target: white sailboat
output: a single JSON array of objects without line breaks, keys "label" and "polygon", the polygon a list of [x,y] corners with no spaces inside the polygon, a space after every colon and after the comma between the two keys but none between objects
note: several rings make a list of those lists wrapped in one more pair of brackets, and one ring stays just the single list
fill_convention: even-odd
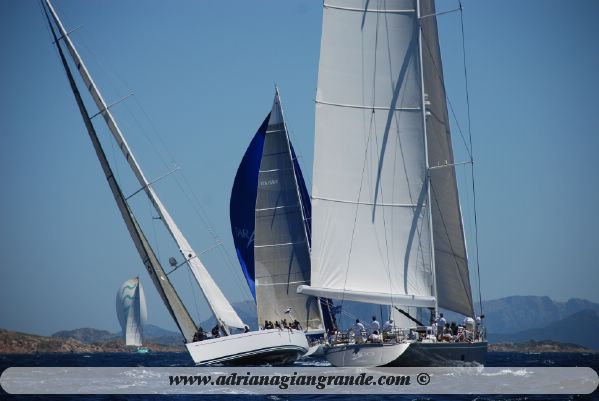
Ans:
[{"label": "white sailboat", "polygon": [[[325,319],[331,319],[327,304],[323,305],[318,298],[297,294],[297,286],[310,283],[310,201],[294,150],[290,140],[281,102],[278,87],[276,87],[272,108],[250,143],[238,168],[231,194],[230,211],[232,233],[239,260],[257,305],[258,322],[262,327],[285,322],[290,325],[294,322],[317,343],[325,332]],[[316,352],[316,344],[308,353]]]},{"label": "white sailboat", "polygon": [[149,351],[147,347],[143,347],[143,327],[147,319],[147,309],[145,296],[143,288],[138,276],[124,282],[119,288],[116,295],[116,307],[117,315],[123,334],[126,346],[133,346],[137,347],[137,352],[143,353]]},{"label": "white sailboat", "polygon": [[[273,330],[254,332],[233,333],[246,327],[208,272],[187,240],[183,235],[160,200],[151,183],[147,180],[114,119],[108,105],[106,104],[49,0],[46,0],[44,9],[62,62],[91,140],[125,223],[147,270],[164,302],[184,337],[188,351],[196,364],[231,363],[288,363],[307,351],[307,341],[302,331],[292,330],[285,331]],[[143,233],[117,182],[96,134],[91,118],[82,99],[61,46],[62,42],[65,45],[84,83],[106,123],[136,178],[178,247],[184,259],[184,263],[189,266],[217,321],[219,329],[224,335],[197,341],[198,329],[169,280],[166,274]],[[48,14],[52,15],[53,25]],[[59,33],[60,37],[56,34],[55,26]]]},{"label": "white sailboat", "polygon": [[[316,104],[312,207],[311,285],[298,287],[302,294],[390,306],[392,311],[403,310],[413,318],[416,311],[446,309],[474,317],[465,240],[457,188],[439,46],[434,4],[432,0],[389,0],[385,1],[325,0]],[[488,344],[482,338],[471,342],[442,342],[424,333],[422,342],[411,338],[406,331],[396,330],[387,341],[374,342],[344,341],[332,345],[326,352],[327,359],[335,366],[369,366],[449,364],[462,361],[483,362]],[[415,325],[396,312],[395,323],[402,322],[405,330]]]}]

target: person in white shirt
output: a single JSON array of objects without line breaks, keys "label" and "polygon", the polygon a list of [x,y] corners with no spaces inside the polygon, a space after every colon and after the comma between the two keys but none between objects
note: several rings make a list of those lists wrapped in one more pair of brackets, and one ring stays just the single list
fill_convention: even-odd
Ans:
[{"label": "person in white shirt", "polygon": [[362,334],[365,330],[365,326],[361,323],[359,319],[356,319],[356,322],[353,327],[353,331],[355,338],[355,342],[358,343],[363,343],[364,339]]},{"label": "person in white shirt", "polygon": [[391,331],[393,328],[394,323],[392,319],[386,321],[383,326],[383,332]]},{"label": "person in white shirt", "polygon": [[371,333],[374,333],[375,331],[378,333],[380,333],[380,324],[377,320],[375,316],[372,316],[372,321],[370,325],[370,329]]}]

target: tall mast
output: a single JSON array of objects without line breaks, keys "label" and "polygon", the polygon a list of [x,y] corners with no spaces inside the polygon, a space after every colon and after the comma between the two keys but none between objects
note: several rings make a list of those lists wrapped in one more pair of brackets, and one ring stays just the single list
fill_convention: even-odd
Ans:
[{"label": "tall mast", "polygon": [[63,65],[78,106],[94,148],[118,207],[140,256],[169,312],[175,321],[187,342],[191,342],[197,329],[192,319],[169,280],[130,209],[116,180],[101,145],[81,96],[67,62],[54,29],[51,23],[46,9],[44,9]]},{"label": "tall mast", "polygon": [[102,96],[52,6],[49,0],[45,0],[47,6],[50,11],[55,22],[71,56],[74,61],[83,80],[107,125],[138,181],[150,200],[170,234],[177,244],[179,250],[190,267],[213,313],[220,324],[224,326],[226,331],[228,327],[234,327],[243,328],[244,324],[222,292],[210,275],[187,240],[183,235],[153,189],[150,182],[146,178],[137,162]]},{"label": "tall mast", "polygon": [[431,268],[432,272],[433,291],[432,291],[434,298],[434,307],[435,317],[438,313],[438,306],[435,259],[434,234],[433,228],[432,213],[431,180],[429,166],[428,142],[427,127],[426,104],[425,93],[423,60],[422,47],[422,32],[421,15],[420,0],[417,0],[417,6],[418,40],[419,70],[419,75],[421,87],[421,97],[422,101],[421,106],[423,122],[424,140],[424,145],[426,173],[425,177],[426,181],[427,193],[428,219],[430,235]]}]

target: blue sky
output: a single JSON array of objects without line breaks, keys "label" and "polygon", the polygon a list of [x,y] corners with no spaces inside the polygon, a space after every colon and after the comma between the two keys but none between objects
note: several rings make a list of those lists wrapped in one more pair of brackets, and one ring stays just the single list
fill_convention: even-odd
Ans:
[{"label": "blue sky", "polygon": [[[237,302],[250,296],[238,271],[229,230],[228,201],[234,174],[247,144],[271,107],[275,81],[280,87],[283,105],[305,176],[311,182],[314,111],[322,11],[320,1],[205,2],[201,1],[90,1],[58,0],[54,3],[68,30],[82,25],[72,36],[108,103],[134,92],[134,96],[112,109],[148,177],[156,178],[178,165],[181,170],[156,184],[161,197],[198,252],[215,243],[207,229],[206,220],[228,248],[230,260],[216,252],[206,253],[205,263],[230,299]],[[476,173],[483,300],[512,295],[548,295],[557,300],[579,297],[599,302],[599,266],[594,253],[599,245],[599,182],[595,159],[599,149],[599,125],[597,121],[599,54],[597,50],[599,3],[592,1],[527,1],[463,1]],[[168,328],[175,328],[146,274],[119,215],[84,128],[37,1],[0,1],[0,44],[3,51],[0,79],[0,164],[2,180],[0,239],[0,327],[43,334],[84,326],[112,330],[118,329],[114,303],[119,284],[138,274],[146,287],[150,322]],[[466,118],[459,13],[439,17],[446,85],[461,126],[466,127]],[[190,288],[184,271],[175,278],[194,318],[205,319],[209,316],[200,296]],[[127,194],[137,189],[105,131],[99,130]],[[148,216],[148,237],[161,239],[158,223],[154,226],[144,197],[134,198],[135,207]],[[467,225],[471,224],[469,183],[461,178],[462,202]],[[464,152],[454,129],[456,160],[465,160]],[[456,8],[456,1],[437,1],[439,11]],[[176,252],[168,247],[158,248],[163,261]],[[468,237],[471,256],[474,240]]]}]

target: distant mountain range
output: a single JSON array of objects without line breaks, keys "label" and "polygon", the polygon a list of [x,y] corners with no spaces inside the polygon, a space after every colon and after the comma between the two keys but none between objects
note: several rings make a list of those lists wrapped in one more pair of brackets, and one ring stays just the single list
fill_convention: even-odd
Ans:
[{"label": "distant mountain range", "polygon": [[[504,343],[508,342],[521,343],[531,340],[538,341],[554,341],[576,344],[599,351],[599,304],[581,299],[571,299],[565,302],[555,302],[548,297],[532,296],[512,296],[483,302],[484,321],[490,343]],[[82,350],[88,345],[111,347],[118,347],[118,343],[122,341],[122,333],[112,333],[108,331],[89,328],[60,331],[51,336],[57,343],[47,342],[45,346],[56,348],[62,342],[66,342],[67,348],[76,342]],[[182,334],[151,325],[145,325],[144,330],[145,341],[167,347],[181,347],[183,343]],[[257,324],[255,303],[249,301],[233,304],[242,320],[255,329]],[[368,320],[375,312],[364,308],[352,311],[359,314],[359,318]],[[445,315],[448,322],[455,321],[460,323],[464,317],[446,310]],[[201,322],[203,329],[208,330],[216,324],[214,318]],[[476,304],[476,311],[480,310]]]},{"label": "distant mountain range", "polygon": [[[530,329],[544,327],[573,315],[584,310],[589,310],[599,312],[599,304],[583,299],[572,298],[565,302],[557,302],[552,300],[546,296],[511,296],[495,300],[483,301],[483,312],[485,316],[485,325],[489,333],[501,334],[514,333],[524,331]],[[476,305],[477,313],[480,309]]]},{"label": "distant mountain range", "polygon": [[531,340],[549,340],[572,343],[593,349],[599,349],[599,312],[587,309],[575,313],[565,318],[554,322],[541,328],[533,328],[521,331],[511,334],[499,334],[489,333],[488,338],[490,342],[521,342]]},{"label": "distant mountain range", "polygon": [[[583,299],[572,298],[565,302],[557,302],[546,296],[511,296],[495,300],[483,301],[484,324],[487,331],[487,337],[490,342],[519,342],[531,340],[548,340],[572,343],[599,350],[599,304]],[[463,316],[448,311],[444,314],[448,322],[455,321],[459,323],[463,320]],[[475,309],[478,313],[480,309],[477,303]]]}]

